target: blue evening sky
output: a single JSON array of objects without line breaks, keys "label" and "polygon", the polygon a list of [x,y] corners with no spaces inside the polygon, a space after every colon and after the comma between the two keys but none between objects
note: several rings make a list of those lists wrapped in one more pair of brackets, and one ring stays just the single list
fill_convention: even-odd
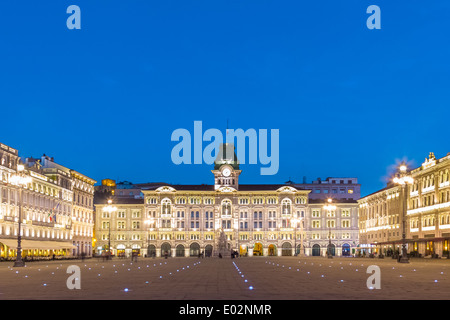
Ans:
[{"label": "blue evening sky", "polygon": [[[186,184],[214,183],[210,165],[174,165],[171,160],[171,150],[177,144],[170,139],[174,129],[185,128],[193,133],[193,121],[203,121],[203,129],[216,128],[225,131],[228,118],[230,128],[280,129],[280,168],[275,176],[260,176],[260,165],[242,165],[241,183],[283,183],[289,179],[300,183],[305,175],[309,182],[319,177],[358,177],[364,196],[385,186],[385,180],[394,164],[406,159],[414,167],[419,166],[432,150],[439,159],[449,153],[450,51],[449,1],[417,1],[351,0],[331,1],[215,0],[113,1],[62,0],[58,1],[5,1],[0,4],[0,78],[1,142],[18,149],[21,156],[40,156],[44,153],[54,157],[56,162],[79,171],[99,181],[106,178],[136,182],[161,181]],[[67,7],[74,4],[81,8],[81,30],[70,30],[66,27]],[[381,9],[381,30],[369,30],[366,26],[368,5],[378,5]]]}]

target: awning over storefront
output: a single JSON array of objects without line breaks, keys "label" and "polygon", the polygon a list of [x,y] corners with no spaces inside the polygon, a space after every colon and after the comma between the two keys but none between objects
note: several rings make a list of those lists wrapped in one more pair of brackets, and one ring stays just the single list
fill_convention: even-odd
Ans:
[{"label": "awning over storefront", "polygon": [[[40,250],[53,250],[68,249],[72,249],[76,247],[71,242],[57,241],[48,241],[26,240],[21,240],[21,246],[23,250],[31,250],[35,249]],[[12,249],[17,249],[17,239],[0,239],[0,243],[7,246]]]}]

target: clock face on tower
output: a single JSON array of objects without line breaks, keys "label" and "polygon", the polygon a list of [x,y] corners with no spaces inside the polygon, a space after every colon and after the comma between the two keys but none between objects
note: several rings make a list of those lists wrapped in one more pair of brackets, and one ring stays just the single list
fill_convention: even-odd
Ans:
[{"label": "clock face on tower", "polygon": [[222,172],[222,174],[226,177],[230,176],[231,172],[229,168],[225,168]]}]

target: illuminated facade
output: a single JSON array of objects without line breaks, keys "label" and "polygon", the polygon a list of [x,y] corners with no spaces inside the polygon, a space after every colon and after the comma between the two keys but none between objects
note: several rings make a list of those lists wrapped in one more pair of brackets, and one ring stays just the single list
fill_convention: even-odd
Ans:
[{"label": "illuminated facade", "polygon": [[94,193],[94,185],[96,181],[74,170],[70,170],[72,179],[73,191],[72,226],[71,227],[72,241],[74,246],[73,251],[73,255],[79,255],[84,254],[87,256],[92,256],[92,243],[94,227],[94,207],[93,203]]},{"label": "illuminated facade", "polygon": [[[37,159],[33,158],[24,158],[22,163],[17,150],[0,143],[0,146],[0,230],[0,242],[1,258],[6,259],[16,257],[17,240],[19,229],[19,219],[21,219],[22,257],[33,258],[59,256],[72,256],[76,250],[74,240],[74,226],[78,221],[71,216],[75,213],[74,208],[78,208],[78,203],[74,201],[74,194],[77,194],[76,179],[74,172],[54,162],[52,158],[45,156]],[[90,209],[91,221],[89,230],[86,230],[84,240],[91,245],[93,230],[93,204],[91,200]],[[13,183],[18,174],[29,179],[25,185],[17,185]],[[91,180],[92,186],[95,181]]]},{"label": "illuminated facade", "polygon": [[411,171],[411,175],[414,180],[414,184],[409,187],[408,198],[408,209],[407,213],[410,244],[410,250],[425,256],[436,254],[441,257],[449,255],[450,225],[450,154],[437,160],[432,152],[428,157],[421,166]]},{"label": "illuminated facade", "polygon": [[359,206],[358,212],[359,216],[360,247],[362,254],[379,253],[390,256],[401,250],[403,221],[402,216],[402,198],[402,187],[391,185],[390,186],[362,198],[358,200]]},{"label": "illuminated facade", "polygon": [[[409,253],[416,256],[432,257],[436,255],[440,257],[449,255],[450,227],[450,154],[437,160],[432,152],[421,166],[409,172],[414,184],[406,185],[406,193],[407,213],[405,219],[406,239]],[[360,241],[362,246],[371,247],[373,251],[384,253],[390,249],[397,250],[401,247],[404,196],[402,186],[391,184],[388,187],[358,200],[359,206],[360,234]]]},{"label": "illuminated facade", "polygon": [[98,253],[105,252],[110,241],[113,254],[127,256],[134,251],[144,256],[162,256],[166,254],[179,257],[196,256],[201,252],[206,256],[218,255],[221,244],[221,235],[225,236],[225,252],[238,251],[241,255],[254,256],[291,256],[296,254],[315,255],[326,255],[331,236],[331,251],[333,255],[352,255],[358,243],[357,201],[346,201],[332,202],[336,207],[332,210],[323,209],[326,201],[319,200],[309,201],[310,191],[283,184],[251,185],[239,183],[240,170],[237,158],[225,159],[220,154],[212,171],[214,178],[214,185],[171,185],[163,184],[147,186],[141,185],[144,197],[124,198],[116,196],[112,198],[116,211],[111,213],[104,210],[107,205],[106,198],[96,203],[96,249]]}]

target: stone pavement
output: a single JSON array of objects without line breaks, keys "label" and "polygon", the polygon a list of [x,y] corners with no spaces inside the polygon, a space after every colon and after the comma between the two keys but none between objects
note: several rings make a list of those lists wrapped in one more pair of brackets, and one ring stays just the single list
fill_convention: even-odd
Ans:
[{"label": "stone pavement", "polygon": [[[14,268],[12,262],[0,262],[0,300],[36,299],[41,300],[67,299],[102,300],[122,299],[145,300],[311,300],[334,299],[354,300],[361,299],[450,299],[450,260],[436,260],[414,259],[408,264],[401,264],[392,259],[346,258],[302,257],[249,257],[236,259],[226,258],[167,258],[140,258],[136,263],[128,259],[115,259],[108,261],[93,259],[65,261],[29,262],[25,268]],[[380,266],[381,289],[368,289],[366,282],[370,274],[365,272],[370,265]],[[81,289],[68,289],[66,283],[71,274],[67,273],[67,268],[71,265],[80,266],[80,281]]]}]

